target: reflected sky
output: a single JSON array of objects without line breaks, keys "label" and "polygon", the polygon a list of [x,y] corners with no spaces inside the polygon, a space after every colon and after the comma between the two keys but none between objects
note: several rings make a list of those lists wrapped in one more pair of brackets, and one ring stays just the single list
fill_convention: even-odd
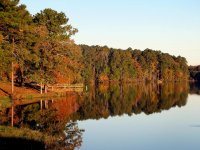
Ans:
[{"label": "reflected sky", "polygon": [[167,111],[163,111],[162,113],[158,113],[147,115],[143,113],[138,115],[134,115],[131,117],[126,115],[119,117],[109,117],[106,121],[105,119],[101,119],[97,121],[92,120],[82,121],[78,122],[80,128],[84,128],[85,132],[83,136],[83,144],[81,150],[95,149],[96,150],[109,150],[113,149],[118,150],[124,149],[129,150],[135,149],[140,150],[151,150],[160,149],[167,150],[171,149],[178,150],[186,150],[190,149],[195,150],[199,150],[200,148],[199,137],[200,139],[200,128],[198,127],[200,124],[200,116],[199,118],[200,110],[199,108],[200,104],[200,96],[196,95],[189,95],[187,105],[184,107],[176,107]]}]

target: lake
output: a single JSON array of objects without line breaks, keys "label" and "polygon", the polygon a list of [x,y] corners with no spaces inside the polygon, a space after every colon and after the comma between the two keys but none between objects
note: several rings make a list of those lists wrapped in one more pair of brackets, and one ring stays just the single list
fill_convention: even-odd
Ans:
[{"label": "lake", "polygon": [[23,144],[25,149],[60,149],[101,150],[155,150],[159,149],[166,150],[200,150],[200,145],[199,141],[200,137],[200,88],[199,84],[177,83],[171,83],[162,85],[154,84],[116,85],[109,86],[107,85],[99,85],[98,88],[90,87],[83,93],[67,93],[66,97],[60,98],[54,98],[46,100],[20,101],[20,100],[10,103],[5,100],[1,100],[0,107],[0,147],[4,149],[8,149],[12,146],[22,148]]}]

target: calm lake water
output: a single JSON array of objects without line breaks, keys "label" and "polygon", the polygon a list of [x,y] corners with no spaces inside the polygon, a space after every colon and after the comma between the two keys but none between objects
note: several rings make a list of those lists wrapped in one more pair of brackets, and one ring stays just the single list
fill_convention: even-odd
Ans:
[{"label": "calm lake water", "polygon": [[[58,140],[50,146],[46,146],[47,149],[60,149],[101,150],[161,150],[200,150],[200,86],[197,84],[176,83],[170,84],[157,85],[153,84],[143,85],[109,86],[101,85],[97,88],[90,87],[88,91],[80,94],[70,93],[64,98],[59,99],[28,101],[33,104],[27,104],[27,101],[17,101],[12,105],[2,100],[0,104],[0,125],[7,127],[11,126],[12,122],[16,129],[21,130],[27,127],[31,131],[38,131],[43,134],[51,136]],[[20,135],[16,138],[9,137],[10,139],[5,138],[0,130],[0,139],[5,141],[0,143],[0,147],[9,148],[10,143],[19,146],[14,140],[21,138],[23,139],[24,134]],[[45,147],[32,148],[33,143],[24,140],[23,143],[31,143],[26,145],[25,149],[42,149]]]}]

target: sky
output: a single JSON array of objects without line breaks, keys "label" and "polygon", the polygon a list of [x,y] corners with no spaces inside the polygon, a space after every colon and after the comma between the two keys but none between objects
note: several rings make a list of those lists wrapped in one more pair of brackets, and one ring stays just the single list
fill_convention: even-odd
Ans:
[{"label": "sky", "polygon": [[27,5],[27,8],[33,15],[46,8],[51,8],[59,12],[64,12],[69,19],[69,22],[73,27],[78,28],[79,31],[73,38],[77,44],[98,45],[102,46],[106,45],[109,47],[126,49],[130,47],[143,50],[147,48],[157,50],[177,56],[179,55],[185,57],[188,61],[188,65],[196,65],[200,64],[200,8],[199,10],[200,0],[55,0],[33,0],[35,1],[27,0],[21,0],[20,3]]}]

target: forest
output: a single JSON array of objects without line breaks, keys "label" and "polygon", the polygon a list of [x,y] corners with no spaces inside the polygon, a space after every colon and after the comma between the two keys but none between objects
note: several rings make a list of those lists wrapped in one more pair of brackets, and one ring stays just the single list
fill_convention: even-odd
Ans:
[{"label": "forest", "polygon": [[160,51],[150,50],[152,49],[146,49],[143,51],[136,49],[129,48],[125,50],[119,49],[108,48],[107,46],[102,47],[98,46],[93,46],[81,45],[82,52],[85,64],[85,68],[83,72],[83,76],[86,81],[90,81],[91,80],[99,82],[119,81],[124,83],[128,82],[143,81],[182,81],[188,79],[188,69],[187,62],[185,58],[180,56],[176,57]]},{"label": "forest", "polygon": [[37,13],[34,16],[30,14],[25,5],[20,5],[18,0],[1,0],[0,3],[0,81],[11,81],[11,73],[14,74],[15,83],[21,86],[28,82],[36,82],[45,84],[52,83],[92,83],[96,84],[101,83],[119,82],[121,83],[134,82],[153,81],[160,82],[189,80],[189,71],[186,58],[179,56],[175,56],[159,51],[149,49],[141,50],[129,48],[127,49],[116,49],[105,46],[99,46],[77,45],[72,38],[78,31],[78,30],[68,23],[70,19],[62,12],[58,12],[49,8]]},{"label": "forest", "polygon": [[190,78],[190,80],[196,81],[200,81],[200,65],[196,66],[189,66]]}]

